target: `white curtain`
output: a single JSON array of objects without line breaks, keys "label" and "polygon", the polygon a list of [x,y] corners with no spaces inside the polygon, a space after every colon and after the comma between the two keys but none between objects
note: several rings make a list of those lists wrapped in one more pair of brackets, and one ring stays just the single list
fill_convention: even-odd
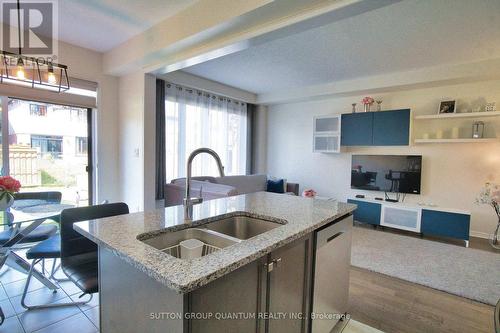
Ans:
[{"label": "white curtain", "polygon": [[[207,147],[216,151],[219,155],[225,168],[225,175],[246,174],[247,134],[247,105],[243,102],[197,90],[169,83],[166,83],[165,97],[166,129],[165,137],[166,145],[166,177],[167,183],[176,178],[185,177],[186,162],[189,155],[193,150],[202,147]],[[218,176],[218,170],[215,162],[210,156],[203,154],[196,157],[193,163],[193,175]]]}]

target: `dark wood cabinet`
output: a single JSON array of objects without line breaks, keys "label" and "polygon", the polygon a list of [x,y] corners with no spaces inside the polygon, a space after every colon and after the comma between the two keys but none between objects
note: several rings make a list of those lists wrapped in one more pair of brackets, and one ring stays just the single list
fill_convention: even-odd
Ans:
[{"label": "dark wood cabinet", "polygon": [[312,256],[311,237],[297,241],[273,252],[270,257],[270,262],[276,263],[272,270],[268,274],[268,313],[282,313],[287,314],[287,318],[268,320],[269,333],[298,333],[305,332],[308,325],[308,315],[309,301],[310,267]]},{"label": "dark wood cabinet", "polygon": [[397,110],[378,112],[373,113],[373,145],[378,146],[401,146],[409,144],[410,122],[410,109],[406,109],[402,110]]},{"label": "dark wood cabinet", "polygon": [[341,120],[341,146],[368,146],[372,145],[373,139],[373,113],[353,113],[351,114],[343,114]]},{"label": "dark wood cabinet", "polygon": [[409,145],[411,113],[409,109],[374,112],[343,114],[341,124],[341,146],[399,146]]},{"label": "dark wood cabinet", "polygon": [[[189,327],[190,333],[224,332],[292,333],[299,333],[306,332],[308,326],[310,302],[310,280],[312,265],[312,234],[276,250],[270,254],[190,293],[189,298],[189,313],[229,314],[247,314],[254,317],[246,317],[224,320],[218,320],[214,318],[199,320],[190,320]],[[276,318],[266,317],[265,314],[286,314],[286,318]]]}]

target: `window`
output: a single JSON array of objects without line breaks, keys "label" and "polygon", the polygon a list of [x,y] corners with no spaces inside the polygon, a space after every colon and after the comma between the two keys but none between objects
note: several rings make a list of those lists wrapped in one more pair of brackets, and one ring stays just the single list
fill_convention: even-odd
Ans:
[{"label": "window", "polygon": [[77,137],[75,138],[76,142],[75,144],[76,148],[76,155],[86,155],[88,151],[88,138],[86,137]]},{"label": "window", "polygon": [[71,120],[82,122],[87,120],[87,110],[83,109],[72,109],[71,108],[70,113]]},{"label": "window", "polygon": [[49,154],[56,158],[60,158],[62,154],[63,150],[62,149],[63,137],[59,136],[51,136],[35,135],[31,135],[31,144],[32,148],[39,148],[42,155]]},{"label": "window", "polygon": [[47,116],[47,107],[46,105],[34,104],[30,104],[30,115],[33,116]]},{"label": "window", "polygon": [[[199,147],[207,147],[216,151],[221,158],[226,175],[246,174],[247,146],[247,108],[245,103],[187,88],[167,84],[165,108],[166,136],[166,179],[168,183],[173,179],[185,176],[186,161],[190,153]],[[192,166],[194,175],[218,176],[218,170],[215,162],[209,155],[203,154],[195,158]]]}]

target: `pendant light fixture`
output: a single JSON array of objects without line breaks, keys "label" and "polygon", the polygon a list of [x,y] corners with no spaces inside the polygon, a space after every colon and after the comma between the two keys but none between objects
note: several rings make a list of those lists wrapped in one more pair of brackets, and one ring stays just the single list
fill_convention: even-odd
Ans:
[{"label": "pendant light fixture", "polygon": [[2,61],[0,73],[0,83],[15,84],[41,89],[62,92],[69,90],[70,86],[67,70],[67,66],[55,63],[49,59],[29,57],[22,55],[21,33],[21,15],[20,0],[17,0],[18,43],[18,53],[16,54],[2,50]]}]

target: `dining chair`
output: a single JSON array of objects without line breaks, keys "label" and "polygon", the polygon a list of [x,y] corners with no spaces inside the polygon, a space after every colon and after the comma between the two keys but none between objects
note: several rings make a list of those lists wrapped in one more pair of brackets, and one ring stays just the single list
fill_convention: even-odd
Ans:
[{"label": "dining chair", "polygon": [[[66,209],[62,211],[60,219],[61,223],[60,236],[59,243],[55,235],[50,239],[40,243],[27,252],[27,257],[33,260],[30,269],[21,301],[22,306],[28,309],[32,309],[73,305],[81,305],[90,302],[94,293],[98,292],[98,264],[97,245],[74,230],[73,225],[78,222],[120,215],[129,214],[129,207],[124,203],[112,203],[99,205]],[[58,254],[61,259],[61,267],[66,276],[82,291],[80,298],[87,294],[91,296],[87,301],[37,305],[28,305],[25,301],[30,282],[35,265],[45,258],[55,258]]]},{"label": "dining chair", "polygon": [[[6,248],[0,248],[0,270],[1,270],[7,259],[9,255],[10,250]],[[0,326],[4,323],[5,319],[5,316],[3,311],[1,307],[0,308]]]}]

